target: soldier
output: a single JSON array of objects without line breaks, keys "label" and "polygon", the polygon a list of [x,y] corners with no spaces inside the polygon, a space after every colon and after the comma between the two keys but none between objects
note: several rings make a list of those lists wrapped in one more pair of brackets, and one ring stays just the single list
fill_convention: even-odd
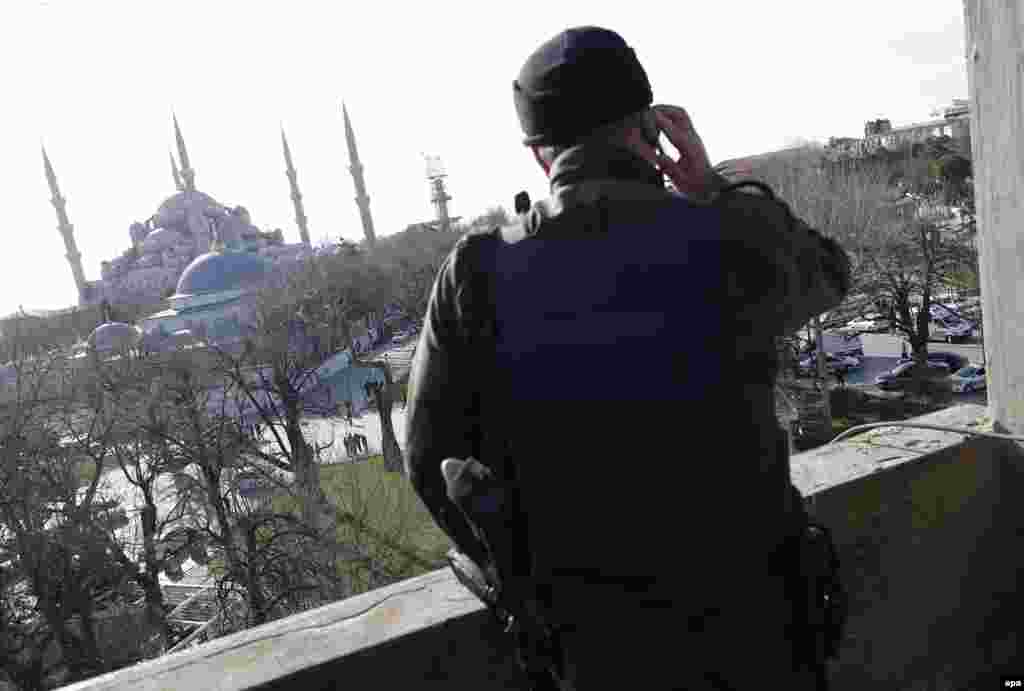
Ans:
[{"label": "soldier", "polygon": [[[555,643],[559,679],[576,689],[641,687],[653,689],[811,688],[820,666],[792,642],[796,633],[789,546],[802,506],[794,499],[785,434],[775,418],[776,339],[791,334],[813,317],[837,306],[849,290],[849,261],[843,249],[802,222],[769,189],[732,186],[715,173],[687,112],[678,106],[654,106],[650,83],[633,50],[616,33],[595,26],[567,30],[543,44],[528,58],[513,85],[515,107],[532,156],[550,182],[550,197],[536,202],[515,227],[470,232],[457,243],[436,277],[411,378],[405,462],[408,477],[429,511],[462,552],[475,560],[494,554],[501,578],[537,604]],[[487,547],[441,472],[443,460],[478,459],[502,484],[501,540]],[[595,374],[614,362],[628,362],[639,352],[658,377],[612,390]],[[676,463],[679,450],[670,434],[682,423],[714,440],[713,452],[691,463]],[[610,403],[645,434],[639,438],[601,435],[592,422],[605,416]],[[671,159],[658,147],[659,129],[681,155]],[[514,424],[516,410],[532,410],[530,429]],[[650,466],[637,476],[629,463],[647,458]],[[682,544],[687,557],[682,569],[674,546]],[[697,303],[677,298],[700,293]]]}]

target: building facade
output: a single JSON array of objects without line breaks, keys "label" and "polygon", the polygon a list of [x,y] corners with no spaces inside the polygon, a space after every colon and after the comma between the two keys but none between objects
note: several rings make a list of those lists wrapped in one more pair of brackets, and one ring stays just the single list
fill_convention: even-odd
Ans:
[{"label": "building facade", "polygon": [[883,148],[891,150],[925,141],[931,137],[947,136],[957,142],[970,141],[970,117],[968,101],[961,99],[955,99],[952,104],[941,111],[942,118],[934,119],[894,128],[888,119],[879,119],[865,122],[864,138],[831,138],[826,149],[826,155],[834,159],[846,156],[856,157],[868,155]]}]

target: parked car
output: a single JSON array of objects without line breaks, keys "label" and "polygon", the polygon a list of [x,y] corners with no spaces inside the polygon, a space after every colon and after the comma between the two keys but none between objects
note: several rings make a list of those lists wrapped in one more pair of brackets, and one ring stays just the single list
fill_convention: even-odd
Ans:
[{"label": "parked car", "polygon": [[[916,372],[918,365],[914,362],[903,362],[889,372],[878,375],[875,380],[875,384],[882,390],[896,390],[901,388],[911,381]],[[929,378],[938,378],[947,376],[950,368],[944,362],[929,360],[927,364],[927,370],[924,375]]]},{"label": "parked car", "polygon": [[[844,355],[835,355],[831,353],[826,353],[826,360],[825,364],[827,373],[834,373],[836,370],[843,371],[860,367],[862,363],[860,359],[854,356]],[[817,365],[817,357],[815,353],[811,354],[801,359],[798,364],[801,371],[808,372],[815,372]]]},{"label": "parked car", "polygon": [[980,298],[969,298],[965,300],[956,302],[951,302],[931,303],[931,315],[937,317],[946,316],[951,316],[963,318],[961,313],[966,312],[979,310],[981,306],[980,302]]},{"label": "parked car", "polygon": [[849,329],[861,332],[870,332],[887,331],[890,327],[890,323],[889,319],[879,313],[871,313],[846,323]]},{"label": "parked car", "polygon": [[[932,303],[929,309],[929,340],[940,340],[948,342],[952,342],[970,337],[976,328],[976,323],[963,317],[960,313],[952,310],[944,304]],[[919,305],[911,307],[911,317],[915,320],[920,309]]]},{"label": "parked car", "polygon": [[[929,352],[927,357],[928,361],[944,363],[950,372],[955,372],[969,364],[967,358],[959,354],[943,352]],[[908,355],[900,358],[898,364],[903,364],[909,362],[913,362],[913,357]]]},{"label": "parked car", "polygon": [[983,365],[972,364],[963,367],[950,376],[953,392],[958,393],[969,393],[975,391],[987,389],[987,382],[986,369]]}]

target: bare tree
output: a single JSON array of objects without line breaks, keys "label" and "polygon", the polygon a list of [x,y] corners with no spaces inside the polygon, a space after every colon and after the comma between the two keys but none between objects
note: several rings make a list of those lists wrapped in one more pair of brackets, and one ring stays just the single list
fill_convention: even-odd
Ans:
[{"label": "bare tree", "polygon": [[931,322],[931,302],[939,287],[948,283],[957,271],[972,263],[973,249],[957,235],[942,230],[949,220],[948,198],[963,194],[962,167],[951,161],[948,185],[942,181],[942,166],[937,164],[946,153],[942,140],[930,140],[915,147],[879,152],[871,158],[852,162],[826,163],[820,166],[778,169],[765,176],[782,198],[790,202],[796,212],[811,225],[840,242],[851,256],[853,285],[847,303],[830,316],[831,326],[839,326],[852,317],[878,311],[887,312],[892,328],[906,336],[924,373]]},{"label": "bare tree", "polygon": [[[853,285],[852,293],[857,293],[857,280],[864,262],[864,240],[884,215],[887,203],[893,197],[879,172],[872,170],[846,170],[828,165],[818,147],[805,147],[743,163],[729,162],[718,167],[732,181],[752,179],[766,183],[777,197],[789,205],[794,214],[816,230],[838,242],[850,254]],[[828,325],[818,314],[812,321],[816,343],[823,343],[823,334]],[[824,348],[817,347],[817,379],[827,381]],[[830,430],[831,410],[829,395],[823,398],[824,416]],[[866,311],[870,303],[865,301],[854,308],[857,312]]]},{"label": "bare tree", "polygon": [[215,377],[198,367],[190,352],[168,353],[155,364],[159,371],[152,387],[151,398],[136,422],[142,432],[151,440],[153,453],[163,457],[171,468],[175,468],[174,478],[180,502],[193,508],[189,515],[190,528],[173,535],[182,544],[203,549],[189,549],[200,559],[205,559],[203,552],[208,548],[213,557],[222,564],[221,587],[233,597],[245,601],[246,624],[257,624],[268,620],[267,591],[249,568],[244,537],[246,516],[234,500],[234,478],[246,466],[242,451],[247,444],[242,423]]},{"label": "bare tree", "polygon": [[[46,394],[59,367],[52,359],[37,356],[20,367],[16,396],[4,406],[2,444],[0,455],[0,530],[8,560],[9,577],[34,598],[33,610],[36,617],[27,625],[36,639],[32,650],[23,652],[23,659],[41,684],[49,679],[78,680],[108,670],[125,651],[111,650],[96,634],[97,612],[109,601],[125,602],[136,570],[120,548],[114,533],[122,521],[118,504],[99,495],[108,428],[101,419],[79,427],[69,436],[68,420],[78,419],[73,400],[59,401]],[[80,466],[91,465],[91,480],[80,488]],[[55,665],[32,660],[35,655],[47,660],[52,645],[58,652]]]}]

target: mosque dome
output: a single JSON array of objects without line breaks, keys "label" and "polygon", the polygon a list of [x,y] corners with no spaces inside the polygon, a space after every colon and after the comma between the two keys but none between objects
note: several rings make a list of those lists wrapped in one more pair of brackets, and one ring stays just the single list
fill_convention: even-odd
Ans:
[{"label": "mosque dome", "polygon": [[165,200],[160,206],[157,212],[157,216],[172,217],[179,213],[184,212],[195,206],[202,208],[219,208],[222,206],[208,195],[202,192],[196,191],[183,191],[175,194]]},{"label": "mosque dome", "polygon": [[138,344],[142,336],[141,330],[130,324],[119,322],[107,322],[97,327],[89,336],[88,343],[95,349],[100,351],[119,350],[134,347]]},{"label": "mosque dome", "polygon": [[178,296],[194,295],[243,289],[261,286],[270,276],[272,269],[270,262],[254,254],[240,251],[226,250],[201,255],[192,261],[182,273],[177,285],[176,292]]},{"label": "mosque dome", "polygon": [[169,228],[163,228],[154,231],[147,235],[142,244],[142,254],[157,253],[163,252],[164,250],[173,248],[185,239],[179,232]]}]

